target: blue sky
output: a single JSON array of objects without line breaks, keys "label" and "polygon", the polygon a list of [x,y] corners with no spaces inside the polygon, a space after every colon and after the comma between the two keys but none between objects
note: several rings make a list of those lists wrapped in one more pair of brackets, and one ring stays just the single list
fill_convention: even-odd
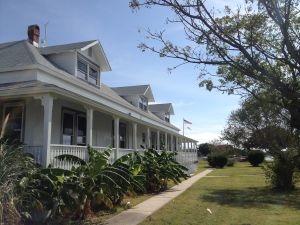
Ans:
[{"label": "blue sky", "polygon": [[[142,52],[136,47],[145,40],[145,29],[150,28],[155,31],[166,29],[169,36],[181,43],[185,43],[182,33],[182,27],[178,25],[165,25],[166,17],[171,15],[168,10],[160,8],[144,9],[134,12],[129,8],[129,0],[111,0],[107,1],[91,0],[9,0],[0,0],[0,43],[25,39],[27,38],[27,26],[31,24],[38,24],[41,29],[41,37],[44,37],[44,26],[48,21],[47,32],[47,46],[52,45],[98,39],[102,45],[112,68],[111,72],[102,73],[102,82],[111,86],[124,86],[144,84],[150,84],[157,104],[158,103],[172,102],[176,114],[170,119],[173,124],[182,129],[182,118],[192,121],[191,130],[185,129],[186,135],[197,140],[201,143],[217,139],[225,125],[230,112],[238,107],[239,98],[235,96],[230,96],[215,91],[209,92],[198,87],[198,76],[199,72],[194,65],[185,65],[168,74],[167,68],[177,65],[177,61],[160,57],[150,52]],[[224,5],[224,1],[215,0],[211,3],[217,5]]]}]

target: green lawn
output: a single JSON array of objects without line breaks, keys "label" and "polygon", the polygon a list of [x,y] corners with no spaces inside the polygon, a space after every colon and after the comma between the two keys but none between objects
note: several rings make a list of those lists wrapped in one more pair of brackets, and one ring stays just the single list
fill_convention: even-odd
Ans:
[{"label": "green lawn", "polygon": [[[248,225],[286,225],[291,224],[296,225],[300,225],[300,187],[295,191],[291,193],[279,193],[266,188],[265,178],[262,169],[252,167],[247,163],[238,163],[233,167],[229,167],[215,170],[206,177],[201,179],[183,194],[153,215],[146,219],[141,225],[161,225],[165,224],[176,225]],[[206,210],[211,209],[212,215]]]}]

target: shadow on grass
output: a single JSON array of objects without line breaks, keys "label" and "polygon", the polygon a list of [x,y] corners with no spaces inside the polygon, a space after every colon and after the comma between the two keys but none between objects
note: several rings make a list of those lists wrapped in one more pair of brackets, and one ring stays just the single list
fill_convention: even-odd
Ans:
[{"label": "shadow on grass", "polygon": [[296,190],[291,192],[279,192],[264,188],[245,188],[241,189],[223,189],[213,190],[209,193],[200,197],[200,200],[203,200],[207,202],[213,202],[217,203],[221,205],[227,205],[235,207],[250,208],[254,207],[257,208],[263,208],[267,205],[275,205],[289,207],[297,209],[300,209],[300,200],[299,196],[300,194],[300,190]]}]

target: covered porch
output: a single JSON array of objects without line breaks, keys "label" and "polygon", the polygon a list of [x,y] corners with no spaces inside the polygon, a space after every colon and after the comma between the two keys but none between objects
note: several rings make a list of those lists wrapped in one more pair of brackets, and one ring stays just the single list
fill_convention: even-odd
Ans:
[{"label": "covered porch", "polygon": [[91,104],[85,101],[75,101],[71,98],[56,94],[47,93],[41,95],[29,96],[7,99],[2,105],[3,116],[16,110],[17,108],[19,120],[13,122],[19,121],[18,127],[20,140],[23,144],[24,151],[33,155],[36,161],[44,167],[50,166],[57,167],[70,168],[71,166],[67,162],[55,160],[55,157],[63,154],[69,154],[77,156],[85,160],[88,160],[87,145],[91,146],[98,151],[102,151],[107,148],[112,148],[113,153],[111,157],[112,162],[126,154],[135,151],[143,151],[144,148],[151,148],[159,150],[177,151],[176,160],[189,168],[197,159],[196,141],[184,137],[165,126],[162,126],[158,123],[149,123],[146,119],[134,117],[131,113],[126,112],[122,113],[108,109],[108,107]]}]

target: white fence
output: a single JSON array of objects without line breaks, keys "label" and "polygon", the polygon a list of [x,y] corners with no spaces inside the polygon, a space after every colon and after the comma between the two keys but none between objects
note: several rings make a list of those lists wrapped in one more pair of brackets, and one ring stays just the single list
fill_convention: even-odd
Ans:
[{"label": "white fence", "polygon": [[[88,155],[87,146],[65,145],[51,144],[50,147],[50,155],[49,153],[51,167],[58,168],[70,169],[75,164],[65,160],[58,159],[55,157],[62,155],[72,155],[82,159],[83,160],[88,161]],[[175,160],[189,169],[189,173],[193,173],[196,168],[197,164],[197,151],[194,149],[187,149],[185,150],[180,150],[176,151],[177,155],[175,156]],[[33,155],[37,163],[42,164],[43,160],[42,159],[42,150],[43,150],[42,146],[23,146],[23,150]],[[120,149],[117,151],[114,147],[111,154],[110,163],[113,163],[117,159],[125,155],[134,151],[133,149]],[[104,147],[93,146],[94,149],[100,152],[104,152],[103,151],[108,148]],[[138,151],[142,153],[146,150],[140,148]]]}]

